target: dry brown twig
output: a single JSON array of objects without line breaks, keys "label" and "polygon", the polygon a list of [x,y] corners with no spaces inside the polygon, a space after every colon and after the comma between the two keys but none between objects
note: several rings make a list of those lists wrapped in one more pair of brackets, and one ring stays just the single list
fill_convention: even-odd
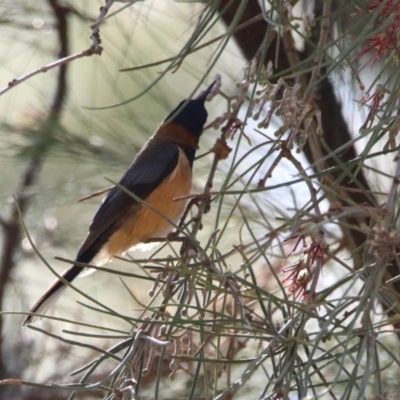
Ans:
[{"label": "dry brown twig", "polygon": [[114,2],[114,0],[106,0],[105,5],[101,7],[98,19],[91,27],[92,32],[91,37],[92,43],[89,48],[79,53],[61,58],[60,59],[41,67],[33,71],[18,78],[11,80],[4,88],[0,90],[0,96],[4,94],[20,84],[41,73],[45,73],[48,71],[66,64],[78,59],[94,55],[94,54],[101,55],[103,49],[101,45],[100,26],[103,22],[109,10]]}]

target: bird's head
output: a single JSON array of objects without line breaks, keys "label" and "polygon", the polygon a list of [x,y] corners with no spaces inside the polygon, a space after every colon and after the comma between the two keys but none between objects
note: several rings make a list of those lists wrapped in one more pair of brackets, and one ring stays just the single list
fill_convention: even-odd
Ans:
[{"label": "bird's head", "polygon": [[205,101],[207,97],[211,91],[215,83],[215,80],[205,91],[201,92],[197,98],[190,100],[185,100],[180,103],[168,116],[165,120],[165,122],[174,122],[179,124],[198,137],[200,137],[207,119],[208,115],[207,111],[205,107]]}]

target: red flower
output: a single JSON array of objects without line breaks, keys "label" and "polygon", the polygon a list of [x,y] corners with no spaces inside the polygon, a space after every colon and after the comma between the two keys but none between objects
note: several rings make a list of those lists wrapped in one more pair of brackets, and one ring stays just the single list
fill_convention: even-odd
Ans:
[{"label": "red flower", "polygon": [[358,57],[372,50],[376,50],[376,54],[375,58],[378,60],[382,55],[388,51],[395,50],[397,51],[398,45],[398,39],[400,28],[400,4],[398,0],[377,0],[370,6],[367,9],[370,13],[379,8],[379,15],[375,22],[375,27],[383,26],[385,27],[383,31],[367,39],[368,45],[358,56]]}]

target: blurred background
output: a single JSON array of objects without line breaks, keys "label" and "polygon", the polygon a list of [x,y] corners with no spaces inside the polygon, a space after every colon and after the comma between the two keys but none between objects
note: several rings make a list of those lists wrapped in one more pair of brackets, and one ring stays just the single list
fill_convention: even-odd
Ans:
[{"label": "blurred background", "polygon": [[[394,1],[209,1],[144,1],[4,0],[0,6],[0,88],[54,61],[87,50],[92,44],[92,26],[105,6],[108,12],[100,27],[102,53],[78,58],[27,79],[0,95],[0,257],[0,379],[22,379],[0,387],[0,399],[116,398],[166,399],[259,398],[387,398],[400,393],[398,385],[398,214],[397,187],[392,183],[396,168],[398,120],[398,40],[400,8]],[[146,140],[179,102],[202,91],[220,74],[220,92],[207,104],[209,125],[202,137],[194,170],[193,193],[202,193],[209,178],[217,138],[224,138],[231,153],[216,165],[209,210],[196,237],[214,270],[205,268],[201,258],[194,257],[191,271],[180,257],[180,243],[161,244],[146,252],[134,251],[106,266],[121,273],[96,272],[73,283],[90,299],[70,289],[35,329],[20,328],[25,314],[54,280],[53,269],[60,274],[69,264],[54,257],[73,260],[103,196],[77,201],[118,181]],[[158,270],[175,267],[183,287],[168,294],[165,284],[150,296]],[[138,349],[131,347],[148,320],[154,322],[147,334],[170,344]],[[159,316],[165,298],[171,317]],[[100,359],[108,350],[120,358]],[[160,334],[160,317],[170,332]],[[193,207],[187,221],[197,214]],[[70,376],[85,364],[90,366]],[[190,309],[182,313],[185,301]]]}]

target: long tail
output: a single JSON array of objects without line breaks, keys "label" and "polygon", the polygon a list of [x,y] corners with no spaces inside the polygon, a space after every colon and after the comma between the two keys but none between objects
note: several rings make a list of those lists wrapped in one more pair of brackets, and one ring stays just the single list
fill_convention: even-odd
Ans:
[{"label": "long tail", "polygon": [[[45,293],[38,301],[31,310],[31,313],[40,314],[45,314],[57,301],[67,287],[65,283],[58,278],[49,288]],[[67,270],[61,275],[66,281],[71,282],[82,272],[84,268],[76,265],[74,265]],[[32,323],[39,317],[35,315],[28,315],[24,321],[22,326]]]}]

